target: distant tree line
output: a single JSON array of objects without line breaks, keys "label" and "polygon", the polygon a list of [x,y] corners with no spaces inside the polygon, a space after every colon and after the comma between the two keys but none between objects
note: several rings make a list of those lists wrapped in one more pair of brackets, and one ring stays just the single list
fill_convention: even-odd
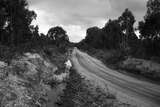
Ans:
[{"label": "distant tree line", "polygon": [[25,0],[0,0],[0,43],[1,45],[12,46],[16,47],[24,44],[29,44],[33,46],[38,45],[42,45],[51,44],[61,48],[65,48],[69,41],[68,35],[67,35],[65,30],[61,27],[57,26],[50,29],[49,30],[47,35],[41,33],[40,35],[39,32],[39,27],[37,26],[31,25],[31,23],[35,18],[36,20],[37,15],[35,12],[28,9],[28,2]]},{"label": "distant tree line", "polygon": [[[134,16],[132,12],[128,9],[126,9],[118,19],[112,20],[110,19],[103,28],[93,27],[87,29],[86,35],[85,39],[81,41],[78,45],[79,47],[84,48],[89,47],[99,49],[115,49],[122,50],[127,55],[133,55],[137,56],[142,57],[160,56],[160,8],[160,1],[158,0],[148,0],[147,5],[147,12],[145,16],[144,15],[144,20],[139,22],[138,27],[138,29],[134,28],[134,24],[136,21]],[[137,36],[134,31],[137,30],[141,33],[140,34],[139,39]]]},{"label": "distant tree line", "polygon": [[[144,15],[144,20],[139,22],[137,29],[140,33],[139,39],[136,35],[135,32],[134,24],[136,20],[133,14],[129,9],[125,9],[121,16],[116,19],[112,20],[111,19],[107,22],[103,28],[94,27],[87,29],[86,38],[79,43],[79,47],[85,47],[85,48],[89,47],[101,49],[117,49],[123,51],[127,55],[132,55],[144,57],[160,56],[160,19],[160,0],[148,0],[147,5],[147,11],[145,17]],[[39,27],[31,25],[31,23],[37,16],[35,12],[28,9],[28,4],[26,0],[0,0],[0,44],[8,46],[17,46],[25,44],[30,44],[33,46],[37,45],[41,45],[52,44],[58,47],[63,49],[69,44],[69,40],[68,36],[66,32],[62,27],[58,26],[50,28],[47,35],[43,34],[39,34]]]}]

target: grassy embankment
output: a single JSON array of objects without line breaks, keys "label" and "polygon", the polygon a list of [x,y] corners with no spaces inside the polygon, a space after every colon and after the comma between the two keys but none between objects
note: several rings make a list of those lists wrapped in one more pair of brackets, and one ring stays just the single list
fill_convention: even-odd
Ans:
[{"label": "grassy embankment", "polygon": [[[20,106],[27,107],[38,107],[36,106],[48,107],[47,104],[54,99],[48,97],[48,93],[50,93],[51,92],[53,88],[57,87],[60,83],[54,78],[56,74],[59,74],[63,72],[65,67],[64,63],[66,59],[66,55],[63,53],[57,48],[53,46],[37,47],[32,48],[26,47],[13,47],[1,46],[0,59],[0,104],[1,106],[14,107]],[[55,93],[53,90],[53,94]]]},{"label": "grassy embankment", "polygon": [[109,91],[109,90],[101,88],[101,87],[96,85],[89,80],[88,80],[84,77],[83,79],[82,76],[73,69],[71,69],[70,72],[69,77],[66,81],[66,89],[64,89],[63,94],[62,93],[60,100],[56,103],[60,106],[58,107],[118,107],[122,106],[129,107],[132,105],[122,103],[117,100],[115,95],[111,94]]},{"label": "grassy embankment", "polygon": [[92,49],[88,51],[85,51],[90,55],[94,57],[95,57],[100,60],[108,67],[112,69],[114,69],[122,73],[133,76],[139,79],[145,79],[151,81],[149,80],[156,82],[160,80],[160,64],[156,61],[152,60],[140,59],[142,58],[128,57],[124,56],[124,55],[121,51],[117,50],[104,50]]}]

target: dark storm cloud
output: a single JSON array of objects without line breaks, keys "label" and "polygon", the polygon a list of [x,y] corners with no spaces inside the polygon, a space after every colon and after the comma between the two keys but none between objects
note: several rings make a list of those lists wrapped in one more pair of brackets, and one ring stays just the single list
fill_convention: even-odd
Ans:
[{"label": "dark storm cloud", "polygon": [[[46,27],[57,25],[62,25],[67,27],[65,28],[69,29],[71,29],[66,26],[70,27],[75,28],[78,30],[84,30],[89,27],[99,25],[103,26],[107,21],[110,18],[116,18],[120,16],[124,10],[125,8],[129,8],[133,13],[138,21],[142,19],[144,15],[146,10],[145,8],[146,2],[148,0],[29,0],[29,3],[31,7],[31,9],[33,9],[37,12],[38,16],[37,22],[38,20],[40,28],[41,30],[46,29]],[[74,31],[71,36],[73,36],[76,38],[75,32],[76,32],[75,30],[72,31]],[[83,32],[81,31],[77,31],[77,32]],[[84,34],[82,37],[83,37],[86,35]],[[79,35],[77,34],[78,36],[79,38]]]}]

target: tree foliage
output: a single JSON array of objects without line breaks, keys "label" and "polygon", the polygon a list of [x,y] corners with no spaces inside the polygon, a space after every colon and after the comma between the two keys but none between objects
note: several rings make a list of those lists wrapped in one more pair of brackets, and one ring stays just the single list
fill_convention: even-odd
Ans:
[{"label": "tree foliage", "polygon": [[26,44],[31,46],[29,47],[38,46],[38,45],[40,46],[48,44],[55,44],[59,47],[65,47],[65,46],[69,41],[68,35],[67,35],[65,30],[61,27],[57,26],[52,28],[48,31],[48,35],[40,34],[39,33],[39,27],[37,26],[31,25],[32,21],[37,17],[36,13],[33,11],[29,10],[28,6],[28,2],[25,0],[0,0],[0,44],[10,46],[15,46],[26,45]]},{"label": "tree foliage", "polygon": [[86,34],[85,42],[89,45],[95,47],[96,48],[100,48],[102,45],[102,37],[101,33],[102,33],[100,28],[96,27],[91,27],[93,28],[88,28]]},{"label": "tree foliage", "polygon": [[119,48],[120,38],[120,37],[122,34],[121,29],[117,20],[109,20],[105,26],[101,29],[97,27],[94,27],[87,29],[87,33],[85,34],[87,34],[85,39],[84,42],[93,47],[96,48],[102,49],[103,47],[103,49],[108,48],[108,49],[115,48],[113,49],[118,48]]},{"label": "tree foliage", "polygon": [[[84,41],[87,44],[95,48],[112,49],[117,49],[122,48],[122,45],[126,45],[131,43],[133,43],[133,41],[138,39],[135,34],[133,24],[134,26],[135,20],[134,15],[132,13],[129,9],[126,9],[118,19],[113,20],[109,20],[103,28],[101,29],[97,27],[92,27],[88,29],[87,30],[86,37]],[[124,46],[126,47],[128,46]]]},{"label": "tree foliage", "polygon": [[128,36],[130,32],[131,33],[135,32],[134,31],[134,30],[133,26],[135,22],[135,18],[133,14],[129,9],[125,9],[125,10],[122,14],[118,19],[121,27],[124,32],[124,29],[126,33],[129,33],[127,34]]},{"label": "tree foliage", "polygon": [[143,21],[140,21],[139,24],[139,30],[141,34],[142,44],[145,49],[145,53],[147,53],[147,55],[152,56],[159,56],[160,54],[159,47],[160,49],[160,19],[159,21],[160,17],[160,1],[158,0],[148,0],[147,5],[147,11]]},{"label": "tree foliage", "polygon": [[160,17],[160,1],[158,0],[149,0],[147,3],[147,12],[144,18],[144,21],[140,21],[139,24],[139,29],[141,34],[141,38],[150,39],[154,39],[158,37],[160,37],[160,19],[159,21]]},{"label": "tree foliage", "polygon": [[20,43],[22,43],[29,40],[31,37],[30,25],[32,21],[32,20],[36,18],[36,13],[34,11],[30,11],[28,8],[28,4],[26,0],[1,0],[0,7],[1,14],[0,17],[2,20],[0,27],[1,31],[1,40],[2,44],[3,42],[11,44],[18,45]]},{"label": "tree foliage", "polygon": [[134,30],[134,25],[135,21],[136,21],[134,16],[132,12],[127,8],[118,19],[120,26],[121,29],[124,35],[122,36],[121,37],[121,47],[124,51],[128,52],[126,51],[130,51],[132,53],[131,51],[135,52],[133,51],[135,51],[138,38],[137,37]]},{"label": "tree foliage", "polygon": [[69,39],[67,35],[65,30],[61,27],[59,26],[54,27],[50,28],[47,34],[47,36],[51,38],[56,41],[60,39],[64,39],[64,40],[68,41]]},{"label": "tree foliage", "polygon": [[107,47],[109,49],[116,49],[120,47],[121,37],[123,36],[120,25],[118,22],[118,20],[109,20],[103,29],[104,40],[107,41],[105,43],[105,47]]},{"label": "tree foliage", "polygon": [[158,13],[160,12],[160,1],[158,0],[148,0],[147,5],[147,12],[144,18],[146,18],[153,14]]},{"label": "tree foliage", "polygon": [[67,34],[66,35],[66,31],[62,28],[63,27],[58,26],[50,28],[47,34],[47,37],[51,39],[55,44],[56,46],[64,50],[65,50],[69,42],[69,38]]}]

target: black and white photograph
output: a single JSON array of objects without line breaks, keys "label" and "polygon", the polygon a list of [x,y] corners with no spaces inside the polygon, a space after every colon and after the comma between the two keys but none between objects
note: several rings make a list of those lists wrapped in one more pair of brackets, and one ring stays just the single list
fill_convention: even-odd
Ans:
[{"label": "black and white photograph", "polygon": [[160,107],[160,0],[0,0],[0,107]]}]

